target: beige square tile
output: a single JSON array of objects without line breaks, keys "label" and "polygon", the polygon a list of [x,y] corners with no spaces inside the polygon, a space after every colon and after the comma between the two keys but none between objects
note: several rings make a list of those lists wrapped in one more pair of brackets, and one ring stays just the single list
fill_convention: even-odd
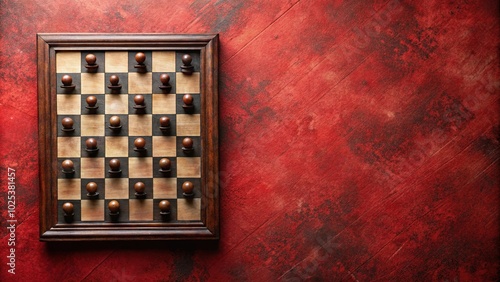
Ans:
[{"label": "beige square tile", "polygon": [[105,219],[105,213],[104,215],[105,207],[105,201],[103,200],[82,200],[81,203],[81,220],[84,221],[104,221]]},{"label": "beige square tile", "polygon": [[104,174],[105,168],[105,159],[103,158],[81,158],[81,178],[104,178],[105,176],[105,172]]},{"label": "beige square tile", "polygon": [[82,73],[81,76],[81,93],[84,94],[104,94],[105,92],[105,74],[103,73]]},{"label": "beige square tile", "polygon": [[177,202],[177,214],[178,220],[201,220],[201,199],[197,198],[193,198],[189,199],[178,199]]},{"label": "beige square tile", "polygon": [[176,95],[174,94],[153,94],[152,97],[153,104],[152,106],[152,110],[153,114],[176,114]]},{"label": "beige square tile", "polygon": [[81,114],[81,97],[82,96],[73,94],[71,95],[57,95],[57,114],[62,115],[77,115]]},{"label": "beige square tile", "polygon": [[152,54],[152,71],[155,72],[175,72],[175,52],[171,51],[153,51]]},{"label": "beige square tile", "polygon": [[134,72],[136,73],[128,73],[128,93],[131,94],[148,94],[152,93],[152,74],[151,72],[145,73],[138,73]]},{"label": "beige square tile", "polygon": [[200,74],[199,72],[195,72],[191,75],[186,75],[180,72],[176,72],[176,93],[180,94],[189,93],[200,93]]},{"label": "beige square tile", "polygon": [[176,136],[153,136],[153,141],[152,139],[153,145],[153,149],[152,153],[153,157],[175,157],[176,155]]},{"label": "beige square tile", "polygon": [[58,179],[58,188],[57,186],[58,198],[60,200],[65,200],[80,199],[81,197],[81,180],[79,179]]},{"label": "beige square tile", "polygon": [[70,52],[63,51],[59,52],[56,52],[56,72],[59,73],[81,73],[81,53],[79,52]]},{"label": "beige square tile", "polygon": [[81,138],[79,137],[57,137],[57,145],[58,157],[60,158],[81,157]]},{"label": "beige square tile", "polygon": [[198,114],[189,115],[185,114],[178,114],[176,118],[177,118],[176,123],[177,135],[180,136],[200,136],[200,115]]},{"label": "beige square tile", "polygon": [[129,136],[151,136],[152,134],[152,115],[130,115],[128,116],[129,122]]},{"label": "beige square tile", "polygon": [[176,199],[177,197],[177,179],[175,178],[154,178],[153,181],[153,198],[158,199]]},{"label": "beige square tile", "polygon": [[129,220],[134,221],[148,221],[153,220],[153,200],[151,199],[131,199],[129,202]]},{"label": "beige square tile", "polygon": [[142,157],[138,158],[129,158],[129,178],[152,178],[153,160],[151,157]]},{"label": "beige square tile", "polygon": [[185,157],[180,157],[178,158],[177,159],[177,177],[194,178],[200,178],[201,176],[201,158],[199,157],[193,157],[189,158]]},{"label": "beige square tile", "polygon": [[105,128],[105,116],[103,115],[82,115],[81,118],[81,135],[84,136],[104,136]]},{"label": "beige square tile", "polygon": [[105,52],[105,72],[110,73],[124,73],[128,72],[128,52]]},{"label": "beige square tile", "polygon": [[128,178],[106,178],[105,181],[105,198],[108,199],[128,199],[129,197],[129,183]]},{"label": "beige square tile", "polygon": [[112,136],[109,136],[105,137],[106,148],[105,155],[107,157],[128,157],[128,152],[129,148],[128,137],[124,136],[125,137]]},{"label": "beige square tile", "polygon": [[128,94],[109,94],[105,95],[105,113],[108,114],[128,114]]}]

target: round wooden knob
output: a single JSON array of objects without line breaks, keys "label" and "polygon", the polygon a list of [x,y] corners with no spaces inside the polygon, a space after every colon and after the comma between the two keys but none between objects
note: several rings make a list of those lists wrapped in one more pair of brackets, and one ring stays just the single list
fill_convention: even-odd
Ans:
[{"label": "round wooden knob", "polygon": [[187,148],[188,149],[192,148],[193,146],[193,139],[188,137],[187,137],[183,139],[182,142],[183,147]]},{"label": "round wooden knob", "polygon": [[72,83],[72,77],[69,75],[63,75],[61,81],[62,82],[64,86],[70,86]]},{"label": "round wooden knob", "polygon": [[143,182],[136,182],[134,185],[134,189],[137,193],[141,194],[145,192],[146,186]]},{"label": "round wooden knob", "polygon": [[74,165],[73,161],[72,161],[68,159],[69,160],[64,160],[62,163],[62,168],[66,171],[72,171],[74,169]]},{"label": "round wooden knob", "polygon": [[74,124],[73,119],[68,117],[66,117],[62,119],[62,124],[64,129],[72,129]]},{"label": "round wooden knob", "polygon": [[86,101],[89,107],[93,107],[95,106],[97,102],[97,98],[94,96],[88,96],[86,99]]},{"label": "round wooden knob", "polygon": [[113,200],[108,203],[108,209],[113,213],[117,213],[120,209],[120,205],[118,201],[114,200]]},{"label": "round wooden knob", "polygon": [[97,191],[98,187],[97,183],[93,182],[89,182],[88,184],[87,182],[86,188],[87,192],[92,195],[93,193],[94,195]]},{"label": "round wooden knob", "polygon": [[63,204],[62,208],[65,214],[68,215],[72,215],[74,212],[74,207],[73,203],[69,202],[67,202]]},{"label": "round wooden knob", "polygon": [[161,74],[160,76],[160,80],[163,85],[167,85],[168,84],[170,80],[170,76],[169,75],[164,73],[165,74]]},{"label": "round wooden knob", "polygon": [[116,127],[120,126],[121,121],[119,116],[112,116],[109,121],[111,126]]},{"label": "round wooden knob", "polygon": [[96,63],[96,59],[97,59],[95,55],[93,54],[87,54],[85,58],[85,59],[87,63],[87,64],[92,65],[94,65]]},{"label": "round wooden knob", "polygon": [[194,186],[194,184],[193,183],[189,181],[185,181],[182,185],[182,189],[185,194],[193,194]]},{"label": "round wooden knob", "polygon": [[183,97],[183,102],[187,105],[192,105],[193,103],[193,99],[192,95],[188,94],[185,94]]},{"label": "round wooden knob", "polygon": [[119,81],[119,77],[116,75],[111,75],[109,79],[110,83],[115,86],[118,85]]},{"label": "round wooden knob", "polygon": [[163,200],[159,202],[159,208],[161,212],[168,212],[170,211],[170,207],[171,205],[169,201],[167,200]]},{"label": "round wooden knob", "polygon": [[192,59],[191,55],[187,54],[184,54],[181,59],[184,65],[190,65],[192,61]]},{"label": "round wooden knob", "polygon": [[160,158],[159,165],[162,170],[170,170],[171,166],[171,162],[170,159],[166,158],[162,158],[161,160]]},{"label": "round wooden knob", "polygon": [[109,162],[109,167],[110,165],[111,170],[116,171],[118,171],[120,168],[120,161],[117,159],[111,159]]},{"label": "round wooden knob", "polygon": [[96,149],[97,147],[97,140],[93,138],[88,138],[86,141],[86,145],[87,149]]},{"label": "round wooden knob", "polygon": [[142,52],[137,52],[135,56],[135,60],[140,64],[144,63],[146,59],[146,55]]}]

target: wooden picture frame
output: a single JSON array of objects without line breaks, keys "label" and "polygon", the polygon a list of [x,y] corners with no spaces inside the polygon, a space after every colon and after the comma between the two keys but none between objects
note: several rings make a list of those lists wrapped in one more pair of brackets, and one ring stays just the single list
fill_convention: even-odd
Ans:
[{"label": "wooden picture frame", "polygon": [[[127,240],[211,240],[219,238],[219,206],[218,143],[218,35],[134,34],[56,34],[45,33],[37,35],[39,126],[40,220],[40,241]],[[201,114],[200,125],[201,151],[201,208],[199,221],[173,222],[145,221],[116,223],[107,221],[71,222],[62,222],[58,216],[58,175],[60,168],[58,161],[57,138],[58,131],[57,108],[57,90],[60,83],[56,77],[56,53],[70,51],[87,51],[90,50],[113,51],[132,51],[143,50],[156,51],[183,50],[200,52],[200,68]]]}]

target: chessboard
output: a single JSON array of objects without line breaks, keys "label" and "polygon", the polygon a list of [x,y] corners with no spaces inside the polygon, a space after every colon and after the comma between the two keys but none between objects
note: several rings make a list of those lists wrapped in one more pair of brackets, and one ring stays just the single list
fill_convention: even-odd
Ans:
[{"label": "chessboard", "polygon": [[41,203],[41,240],[53,240],[218,239],[217,60],[217,35],[71,35],[39,34],[39,99]]}]

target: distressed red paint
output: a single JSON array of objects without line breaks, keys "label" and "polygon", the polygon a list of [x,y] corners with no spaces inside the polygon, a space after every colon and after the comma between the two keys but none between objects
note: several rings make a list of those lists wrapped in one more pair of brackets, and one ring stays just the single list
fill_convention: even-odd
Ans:
[{"label": "distressed red paint", "polygon": [[[1,117],[2,188],[8,165],[18,170],[16,276],[7,275],[2,267],[0,281],[161,280],[269,280],[299,281],[307,279],[421,281],[495,281],[499,279],[499,119],[498,100],[500,75],[498,71],[499,22],[497,1],[472,1],[462,2],[382,0],[362,1],[201,1],[148,3],[132,1],[23,1],[3,1],[0,11],[1,53],[0,84],[2,113]],[[38,194],[35,36],[36,32],[111,32],[220,33],[221,43],[220,77],[221,241],[214,245],[169,242],[50,244],[38,242]],[[1,264],[5,264],[6,244],[0,243]],[[5,197],[0,197],[1,216],[6,219]],[[7,231],[4,227],[0,232],[5,243]]]}]

